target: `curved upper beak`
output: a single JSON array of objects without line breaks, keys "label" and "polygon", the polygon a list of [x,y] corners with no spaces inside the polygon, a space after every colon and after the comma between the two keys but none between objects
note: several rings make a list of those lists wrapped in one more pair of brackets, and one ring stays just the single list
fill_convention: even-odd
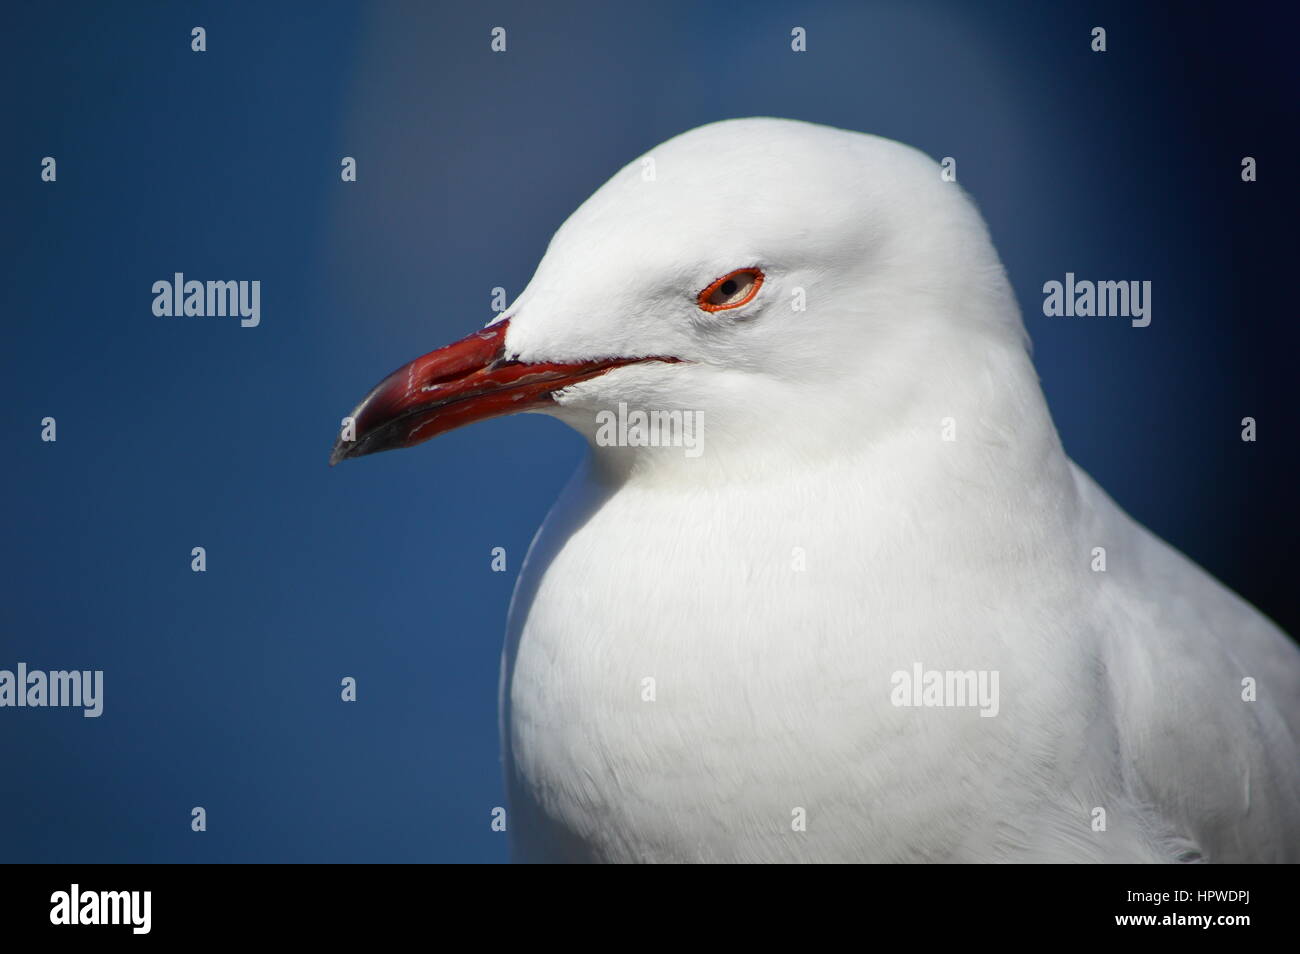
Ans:
[{"label": "curved upper beak", "polygon": [[366,396],[344,422],[329,459],[331,466],[342,460],[398,448],[411,447],[444,432],[474,422],[550,404],[554,392],[617,367],[643,360],[668,360],[672,359],[607,358],[577,363],[527,363],[506,359],[504,342],[509,323],[508,318],[418,358],[389,375]]}]

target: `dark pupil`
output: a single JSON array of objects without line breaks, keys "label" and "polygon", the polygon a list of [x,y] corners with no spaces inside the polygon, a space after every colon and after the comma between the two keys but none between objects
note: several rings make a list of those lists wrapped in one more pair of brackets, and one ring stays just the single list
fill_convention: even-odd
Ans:
[{"label": "dark pupil", "polygon": [[729,279],[722,284],[720,291],[723,295],[729,297],[734,294],[738,287],[736,281]]}]

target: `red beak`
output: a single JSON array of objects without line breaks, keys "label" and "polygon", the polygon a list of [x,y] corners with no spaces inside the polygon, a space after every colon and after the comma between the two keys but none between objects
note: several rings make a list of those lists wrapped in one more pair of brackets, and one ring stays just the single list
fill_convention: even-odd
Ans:
[{"label": "red beak", "polygon": [[554,392],[617,367],[645,360],[670,360],[674,359],[609,358],[583,363],[525,363],[505,359],[504,341],[509,324],[508,318],[414,360],[386,377],[352,412],[353,429],[343,428],[330,456],[330,463],[388,450],[413,446],[444,432],[474,422],[551,404]]}]

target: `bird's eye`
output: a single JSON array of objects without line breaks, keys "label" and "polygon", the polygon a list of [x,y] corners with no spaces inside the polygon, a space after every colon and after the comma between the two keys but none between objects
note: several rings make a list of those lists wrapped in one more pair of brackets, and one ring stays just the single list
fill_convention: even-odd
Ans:
[{"label": "bird's eye", "polygon": [[755,297],[764,280],[763,272],[755,268],[742,268],[734,271],[716,280],[700,292],[697,299],[699,307],[704,311],[713,312],[731,309],[745,305]]}]

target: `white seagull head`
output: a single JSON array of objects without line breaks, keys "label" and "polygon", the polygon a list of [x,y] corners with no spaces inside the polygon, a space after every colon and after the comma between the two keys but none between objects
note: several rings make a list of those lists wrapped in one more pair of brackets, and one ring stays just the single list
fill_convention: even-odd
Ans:
[{"label": "white seagull head", "polygon": [[[499,318],[480,331],[412,362],[390,375],[358,406],[330,461],[416,444],[465,423],[524,410],[553,413],[593,439],[599,414],[618,408],[701,413],[708,422],[710,458],[726,459],[732,448],[781,448],[786,457],[816,455],[856,442],[876,440],[951,409],[997,365],[1023,375],[1016,360],[989,362],[989,355],[1023,355],[1023,331],[1012,292],[980,216],[966,194],[924,154],[888,139],[790,120],[758,118],[716,122],[671,139],[626,166],[577,209],[556,233],[530,284]],[[649,460],[636,449],[592,442],[598,455]]]}]

